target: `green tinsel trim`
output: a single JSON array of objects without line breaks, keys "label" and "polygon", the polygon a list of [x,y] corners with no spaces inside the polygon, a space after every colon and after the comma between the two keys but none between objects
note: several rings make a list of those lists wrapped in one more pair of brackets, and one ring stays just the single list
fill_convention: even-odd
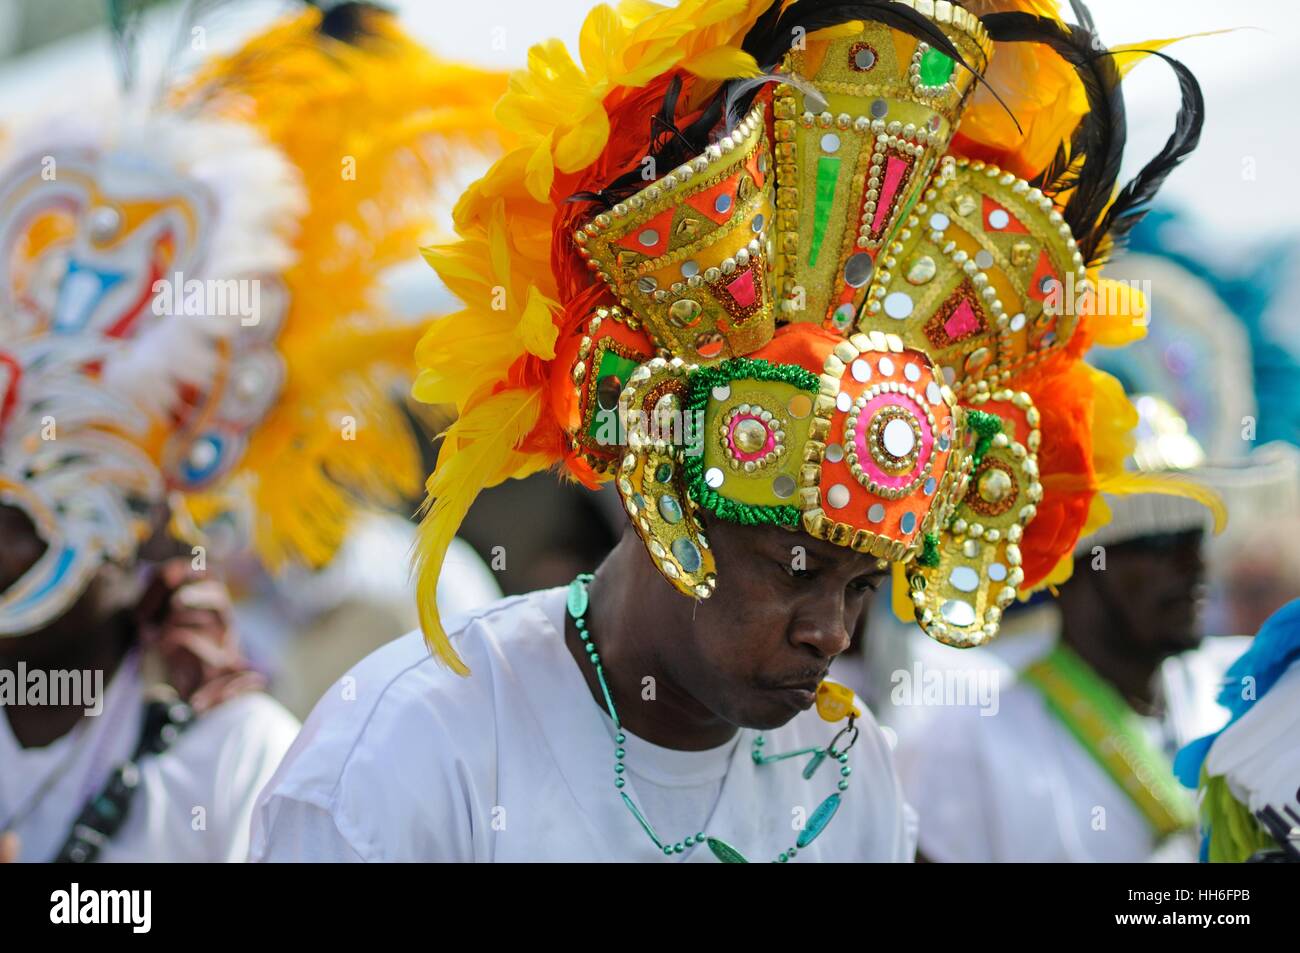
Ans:
[{"label": "green tinsel trim", "polygon": [[770,506],[737,502],[721,495],[715,490],[704,485],[702,480],[696,481],[691,479],[688,490],[695,501],[723,520],[744,525],[775,525],[798,526],[802,512],[797,507],[790,505]]},{"label": "green tinsel trim", "polygon": [[[727,360],[717,365],[696,370],[690,377],[688,398],[684,411],[689,414],[698,413],[702,431],[705,410],[714,387],[728,385],[731,381],[741,379],[783,382],[816,395],[821,385],[818,376],[797,365],[775,364],[762,359],[741,357]],[[775,525],[798,526],[802,511],[796,506],[786,504],[773,506],[743,503],[728,498],[707,485],[704,480],[704,454],[702,444],[695,453],[686,452],[683,471],[689,494],[695,502],[720,518],[740,525]]]},{"label": "green tinsel trim", "polygon": [[917,560],[919,565],[933,568],[939,566],[940,562],[939,545],[939,535],[935,533],[926,533],[923,538],[923,549]]},{"label": "green tinsel trim", "polygon": [[976,410],[968,410],[966,416],[968,426],[977,434],[977,441],[972,456],[972,471],[979,467],[995,436],[1002,431],[1002,423],[1001,418],[994,414]]},{"label": "green tinsel trim", "polygon": [[711,367],[698,368],[690,377],[691,403],[704,406],[713,387],[728,384],[733,380],[744,379],[785,382],[797,388],[817,394],[820,384],[818,375],[797,365],[787,364],[774,364],[763,359],[741,357],[729,359]]}]

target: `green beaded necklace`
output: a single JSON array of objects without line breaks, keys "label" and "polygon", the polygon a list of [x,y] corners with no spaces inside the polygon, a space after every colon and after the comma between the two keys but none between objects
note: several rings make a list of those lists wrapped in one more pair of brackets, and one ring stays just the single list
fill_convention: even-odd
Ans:
[{"label": "green beaded necklace", "polygon": [[[615,727],[615,786],[624,804],[653,843],[667,856],[677,855],[698,844],[706,844],[719,861],[726,863],[748,863],[747,859],[737,850],[722,839],[700,832],[667,844],[657,835],[648,820],[624,790],[626,767],[624,763],[626,738],[605,678],[599,654],[587,628],[588,588],[593,574],[579,574],[568,587],[567,612],[573,620],[588,657],[595,669],[608,712]],[[826,758],[831,757],[840,764],[840,779],[836,791],[825,798],[809,818],[793,846],[779,854],[773,862],[786,863],[795,858],[798,851],[807,847],[826,828],[837,811],[851,775],[847,752],[857,740],[858,730],[854,723],[854,715],[850,714],[847,726],[839,731],[825,748],[809,748],[773,755],[763,754],[764,738],[759,732],[752,742],[751,759],[759,766],[805,755],[812,756],[801,774],[809,781]],[[847,739],[842,749],[837,746],[843,737]]]}]

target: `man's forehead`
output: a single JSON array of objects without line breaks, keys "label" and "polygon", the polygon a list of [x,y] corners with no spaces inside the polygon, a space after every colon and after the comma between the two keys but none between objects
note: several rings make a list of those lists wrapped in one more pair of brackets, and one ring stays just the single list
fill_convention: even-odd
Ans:
[{"label": "man's forehead", "polygon": [[783,549],[793,554],[801,552],[818,562],[835,565],[850,565],[859,572],[880,573],[888,571],[888,563],[876,557],[857,552],[848,547],[836,545],[828,541],[817,538],[800,530],[776,526],[741,527],[747,540],[767,551]]}]

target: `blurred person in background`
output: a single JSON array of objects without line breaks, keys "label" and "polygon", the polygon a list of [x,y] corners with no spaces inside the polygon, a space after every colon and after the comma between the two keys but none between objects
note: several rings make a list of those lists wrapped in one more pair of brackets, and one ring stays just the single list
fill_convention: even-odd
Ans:
[{"label": "blurred person in background", "polygon": [[[1300,366],[1294,330],[1281,317],[1296,268],[1296,251],[1290,243],[1236,249],[1232,255],[1207,256],[1205,241],[1192,218],[1159,209],[1136,228],[1132,249],[1111,266],[1109,274],[1151,289],[1149,325],[1145,339],[1119,351],[1094,347],[1089,359],[1118,378],[1129,393],[1159,394],[1186,422],[1188,431],[1214,463],[1215,486],[1232,516],[1225,532],[1207,541],[1205,555],[1209,573],[1209,596],[1205,618],[1210,632],[1250,634],[1300,590],[1300,478]],[[1269,548],[1257,545],[1261,535],[1273,541]]]},{"label": "blurred person in background", "polygon": [[[159,562],[142,556],[132,563],[101,565],[69,608],[36,630],[0,639],[0,682],[9,681],[0,703],[0,850],[10,861],[242,861],[253,799],[298,731],[298,721],[264,693],[265,680],[247,665],[232,629],[228,594],[212,574],[195,572],[187,554]],[[0,591],[9,592],[50,549],[25,511],[0,506]],[[65,672],[100,696],[67,698],[35,694],[36,676],[52,687]],[[168,545],[159,535],[153,547]]]},{"label": "blurred person in background", "polygon": [[[1213,702],[1227,665],[1246,647],[1243,637],[1202,637],[1206,589],[1205,536],[1211,514],[1199,499],[1138,494],[1109,499],[1111,523],[1078,542],[1073,573],[1054,604],[1038,598],[1006,614],[1004,637],[997,645],[1000,687],[994,711],[956,705],[931,711],[920,729],[899,738],[902,781],[921,818],[921,854],[945,862],[1049,862],[1195,860],[1194,800],[1174,782],[1171,760],[1178,749],[1214,726],[1219,714]],[[1174,410],[1154,397],[1136,399],[1142,418],[1135,458],[1142,472],[1189,476],[1215,487],[1223,484]]]},{"label": "blurred person in background", "polygon": [[[499,94],[503,78],[437,61],[401,35],[389,15],[366,4],[340,3],[287,18],[183,81],[169,62],[158,84],[138,82],[134,21],[115,20],[124,87],[119,110],[58,117],[10,135],[0,174],[0,562],[0,843],[8,860],[242,860],[253,799],[297,730],[295,719],[265,695],[238,646],[217,563],[249,544],[267,569],[326,566],[346,538],[361,504],[397,508],[419,492],[422,457],[399,396],[414,374],[410,355],[421,328],[388,312],[377,298],[384,269],[406,259],[431,220],[424,201],[457,149],[490,147],[478,100]],[[26,691],[69,672],[106,687],[94,700]]]},{"label": "blurred person in background", "polygon": [[[1058,608],[1032,602],[1007,614],[1004,635],[984,659],[944,657],[912,635],[905,656],[877,654],[872,683],[881,698],[889,697],[885,678],[912,671],[988,678],[1007,688],[993,717],[922,705],[880,706],[883,719],[899,729],[905,783],[922,810],[922,851],[939,860],[1192,857],[1190,838],[1179,833],[1160,846],[1158,819],[1142,821],[1142,802],[1124,793],[1123,774],[1083,755],[1090,749],[1044,693],[1044,680],[1020,677],[1059,640],[1111,685],[1130,686],[1119,697],[1135,716],[1154,743],[1146,749],[1159,765],[1191,734],[1208,731],[1218,711],[1211,704],[1223,669],[1246,637],[1300,590],[1300,451],[1296,445],[1293,357],[1278,321],[1267,316],[1280,308],[1274,297],[1292,255],[1245,250],[1233,259],[1206,259],[1204,242],[1190,219],[1165,210],[1147,217],[1135,231],[1132,249],[1107,269],[1110,276],[1152,288],[1146,338],[1120,351],[1094,347],[1089,359],[1116,376],[1129,391],[1161,394],[1185,421],[1185,428],[1216,463],[1200,472],[1219,494],[1230,516],[1226,531],[1193,545],[1191,536],[1131,540],[1122,546],[1121,559],[1148,563],[1156,579],[1170,574],[1160,564],[1183,568],[1167,579],[1170,597],[1184,617],[1196,595],[1191,581],[1201,579],[1205,590],[1186,644],[1155,645],[1145,636],[1165,627],[1168,612],[1152,611],[1157,623],[1140,631],[1118,672],[1091,643],[1094,627],[1109,634],[1125,627],[1088,616],[1063,619],[1060,611],[1086,594],[1103,607],[1124,604],[1126,586],[1102,585],[1114,579],[1113,546],[1107,546],[1108,574],[1085,585],[1076,578],[1091,565],[1085,552]],[[925,786],[955,764],[977,779],[967,786]],[[1025,740],[1014,716],[1002,715],[1007,698],[1026,723],[1041,722],[1038,747]],[[1185,818],[1186,798],[1165,790],[1165,798]],[[1261,730],[1265,738],[1286,724],[1275,719]],[[1147,598],[1146,567],[1135,600]],[[1181,779],[1195,789],[1194,769]],[[1200,642],[1199,630],[1217,634]],[[1160,653],[1179,650],[1161,663]]]}]

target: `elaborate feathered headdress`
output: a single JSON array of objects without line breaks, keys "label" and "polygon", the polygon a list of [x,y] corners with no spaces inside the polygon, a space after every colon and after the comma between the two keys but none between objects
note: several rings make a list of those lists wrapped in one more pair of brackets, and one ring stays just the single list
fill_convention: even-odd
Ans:
[{"label": "elaborate feathered headdress", "polygon": [[231,55],[216,59],[142,109],[127,102],[114,117],[70,117],[45,130],[16,134],[0,186],[0,501],[25,510],[48,547],[37,565],[0,596],[0,636],[27,632],[65,611],[104,560],[128,560],[151,530],[160,503],[171,500],[174,531],[183,536],[245,521],[260,554],[272,568],[289,559],[318,567],[335,552],[357,503],[398,504],[418,493],[421,457],[399,395],[409,384],[418,325],[388,313],[379,293],[379,277],[429,236],[435,179],[448,167],[449,147],[497,142],[484,113],[504,89],[504,77],[438,61],[403,35],[386,13],[347,2],[280,22]]},{"label": "elaborate feathered headdress", "polygon": [[640,0],[593,9],[580,34],[581,67],[557,41],[535,46],[496,111],[521,142],[462,197],[455,214],[460,241],[425,253],[466,309],[432,325],[420,346],[416,397],[460,408],[428,487],[431,502],[417,555],[424,629],[433,649],[457,671],[466,671],[445,638],[431,595],[447,544],[480,488],[555,465],[587,485],[614,478],[630,518],[664,576],[685,595],[705,599],[718,584],[703,518],[788,525],[894,563],[903,605],[931,636],[955,645],[976,645],[995,635],[1002,610],[1017,594],[1068,576],[1075,539],[1107,519],[1099,491],[1122,493],[1142,483],[1122,468],[1135,415],[1118,384],[1081,360],[1093,341],[1118,346],[1143,333],[1142,297],[1099,278],[1098,269],[1139,216],[1164,177],[1198,142],[1202,107],[1196,80],[1171,58],[1184,95],[1173,136],[1131,183],[1117,187],[1126,126],[1119,81],[1138,53],[1103,49],[1082,6],[1069,25],[1043,0],[962,5],[937,0],[685,0],[672,8]]}]

